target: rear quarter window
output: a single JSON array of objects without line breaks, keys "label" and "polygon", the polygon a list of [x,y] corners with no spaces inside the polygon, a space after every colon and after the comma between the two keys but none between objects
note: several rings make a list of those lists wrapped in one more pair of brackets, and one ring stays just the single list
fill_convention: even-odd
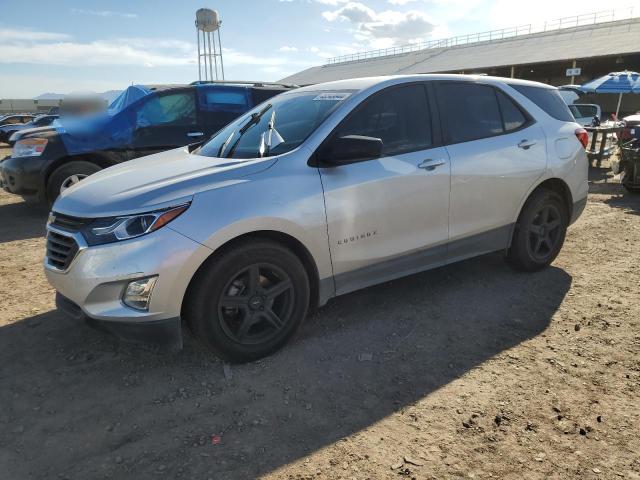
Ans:
[{"label": "rear quarter window", "polygon": [[552,117],[558,120],[566,122],[576,122],[570,110],[556,89],[524,85],[515,85],[511,84],[510,86],[525,96]]}]

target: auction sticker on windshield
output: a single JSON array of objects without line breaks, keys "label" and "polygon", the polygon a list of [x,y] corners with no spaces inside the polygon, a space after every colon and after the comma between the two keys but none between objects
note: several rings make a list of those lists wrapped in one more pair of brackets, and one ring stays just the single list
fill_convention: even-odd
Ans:
[{"label": "auction sticker on windshield", "polygon": [[332,92],[330,93],[324,93],[320,94],[313,99],[315,101],[340,101],[345,99],[352,94],[344,92]]}]

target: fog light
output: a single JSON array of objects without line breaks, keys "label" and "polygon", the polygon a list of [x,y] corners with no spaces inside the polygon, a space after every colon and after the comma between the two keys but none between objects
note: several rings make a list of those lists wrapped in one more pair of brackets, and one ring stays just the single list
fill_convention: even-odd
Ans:
[{"label": "fog light", "polygon": [[155,276],[133,281],[128,284],[123,297],[124,304],[132,308],[139,310],[148,310],[152,292],[158,278],[158,276]]}]

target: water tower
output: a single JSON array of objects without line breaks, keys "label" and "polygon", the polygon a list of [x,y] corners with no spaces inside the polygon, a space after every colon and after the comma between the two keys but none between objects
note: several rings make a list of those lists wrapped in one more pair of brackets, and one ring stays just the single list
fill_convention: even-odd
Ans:
[{"label": "water tower", "polygon": [[[199,81],[205,81],[224,80],[224,69],[222,55],[222,49],[220,37],[220,30],[221,22],[219,14],[217,11],[205,8],[197,9],[195,24],[197,32]],[[216,40],[216,31],[217,33],[217,43]]]}]

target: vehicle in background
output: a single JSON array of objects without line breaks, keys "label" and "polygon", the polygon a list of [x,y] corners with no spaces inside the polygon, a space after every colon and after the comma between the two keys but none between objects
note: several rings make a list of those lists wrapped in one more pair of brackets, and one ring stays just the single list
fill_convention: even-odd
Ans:
[{"label": "vehicle in background", "polygon": [[586,205],[588,186],[584,131],[576,122],[555,88],[531,81],[492,77],[438,74],[352,79],[308,86],[276,96],[227,125],[202,146],[182,148],[139,159],[102,171],[61,193],[49,217],[45,264],[47,278],[57,291],[57,305],[77,319],[85,318],[127,339],[162,340],[171,347],[181,346],[181,319],[209,349],[229,361],[250,361],[279,349],[299,328],[309,307],[321,305],[337,295],[493,251],[503,251],[511,265],[526,271],[540,270],[551,263],[561,250],[568,225],[577,219]]},{"label": "vehicle in background", "polygon": [[577,123],[584,126],[592,126],[596,122],[600,122],[602,114],[601,107],[596,104],[569,104],[568,106]]},{"label": "vehicle in background", "polygon": [[31,114],[9,114],[0,117],[0,127],[8,124],[22,124],[30,122],[36,116]]},{"label": "vehicle in background", "polygon": [[574,103],[579,100],[579,98],[585,94],[582,90],[580,90],[579,85],[565,85],[558,87],[558,92],[563,100],[568,106]]},{"label": "vehicle in background", "polygon": [[640,142],[640,112],[633,115],[628,116],[623,118],[624,123],[624,127],[623,131],[621,135],[621,140],[630,140],[635,139]]},{"label": "vehicle in background", "polygon": [[256,105],[293,87],[276,84],[220,83],[180,85],[130,86],[117,97],[106,112],[80,117],[61,117],[53,126],[28,135],[18,140],[14,146],[11,157],[3,161],[0,167],[0,179],[5,190],[35,201],[52,203],[62,191],[99,170],[135,158],[203,141],[234,119]]},{"label": "vehicle in background", "polygon": [[12,146],[17,139],[11,140],[15,133],[23,130],[49,126],[58,118],[58,115],[41,115],[36,117],[32,120],[24,124],[11,124],[0,126],[0,142],[5,142]]}]

